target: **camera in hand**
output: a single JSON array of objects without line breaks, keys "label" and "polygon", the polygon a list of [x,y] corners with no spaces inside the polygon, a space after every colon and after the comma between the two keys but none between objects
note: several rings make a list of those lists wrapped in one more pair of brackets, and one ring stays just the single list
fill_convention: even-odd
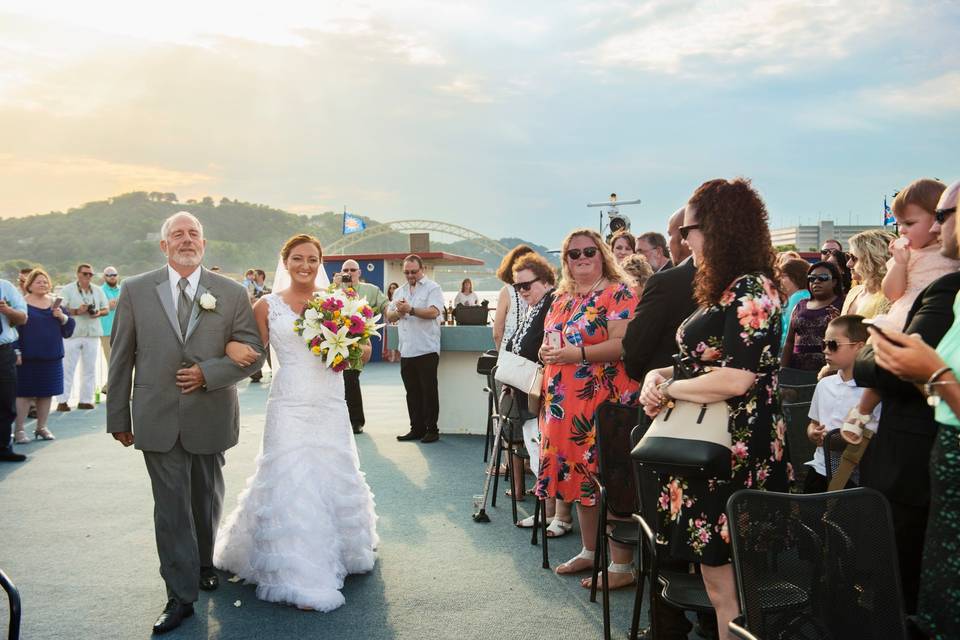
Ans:
[{"label": "camera in hand", "polygon": [[352,282],[352,274],[347,273],[343,273],[341,276],[341,282],[344,284],[351,284]]},{"label": "camera in hand", "polygon": [[95,305],[90,305],[87,310],[88,315],[92,317],[100,315],[99,314],[99,309],[97,309]]}]

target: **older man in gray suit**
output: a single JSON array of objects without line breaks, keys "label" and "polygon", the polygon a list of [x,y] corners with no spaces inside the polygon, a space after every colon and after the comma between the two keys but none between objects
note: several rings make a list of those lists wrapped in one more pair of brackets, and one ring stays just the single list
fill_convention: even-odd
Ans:
[{"label": "older man in gray suit", "polygon": [[[219,586],[212,560],[214,540],[221,513],[224,490],[222,471],[225,450],[238,443],[238,400],[235,384],[261,368],[264,351],[245,288],[200,266],[206,244],[201,223],[189,212],[178,212],[162,223],[160,247],[169,261],[163,268],[128,279],[119,298],[113,327],[106,430],[125,446],[133,445],[143,453],[152,485],[156,541],[169,602],[152,629],[159,634],[178,627],[184,618],[192,616],[199,589],[212,590]],[[229,341],[245,343],[259,356],[252,365],[242,369],[224,354]]]}]

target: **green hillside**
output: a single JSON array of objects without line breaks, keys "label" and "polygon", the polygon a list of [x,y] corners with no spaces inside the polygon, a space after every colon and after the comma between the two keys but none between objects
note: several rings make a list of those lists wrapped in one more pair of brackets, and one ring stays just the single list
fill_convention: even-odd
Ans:
[{"label": "green hillside", "polygon": [[[98,271],[109,264],[118,267],[122,276],[146,271],[162,263],[163,259],[158,246],[160,224],[175,211],[186,210],[197,216],[203,224],[208,243],[205,265],[218,265],[227,273],[240,273],[250,267],[260,267],[270,272],[275,267],[279,248],[286,239],[297,233],[313,233],[326,247],[341,237],[342,215],[332,212],[309,216],[293,214],[264,205],[235,201],[228,199],[179,202],[173,193],[133,192],[61,212],[0,220],[0,275],[14,279],[20,267],[42,264],[60,284],[72,279],[77,262],[91,262]],[[502,258],[467,240],[446,244],[432,239],[431,248],[485,260],[486,266],[475,270],[495,270]],[[351,251],[406,251],[409,245],[406,234],[394,233],[372,238],[352,247]],[[475,278],[477,289],[496,287],[496,281],[490,278]],[[508,246],[519,244],[523,240],[513,238],[501,240]],[[445,279],[453,280],[460,275],[451,274]],[[367,218],[368,226],[377,223]]]}]

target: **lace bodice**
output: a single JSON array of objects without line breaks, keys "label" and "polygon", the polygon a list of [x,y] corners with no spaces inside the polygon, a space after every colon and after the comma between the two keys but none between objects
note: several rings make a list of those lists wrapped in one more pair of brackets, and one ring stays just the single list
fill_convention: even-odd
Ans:
[{"label": "lace bodice", "polygon": [[282,398],[295,401],[299,404],[322,406],[335,401],[343,401],[344,392],[341,374],[334,372],[324,365],[322,358],[314,355],[308,350],[302,338],[294,331],[294,324],[299,315],[288,306],[279,294],[272,293],[265,296],[269,306],[268,316],[269,340],[273,353],[275,371],[270,392],[271,399]]}]

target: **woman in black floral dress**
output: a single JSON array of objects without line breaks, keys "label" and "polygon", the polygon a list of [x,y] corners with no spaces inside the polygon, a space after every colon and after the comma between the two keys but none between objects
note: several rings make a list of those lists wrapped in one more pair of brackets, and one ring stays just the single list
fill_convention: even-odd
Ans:
[{"label": "woman in black floral dress", "polygon": [[705,183],[694,193],[686,208],[681,234],[692,250],[697,267],[694,293],[701,307],[682,324],[678,332],[680,363],[675,367],[650,371],[644,382],[641,400],[648,415],[655,416],[669,399],[715,402],[726,400],[730,408],[731,472],[723,477],[703,478],[662,475],[659,504],[658,541],[667,546],[671,556],[701,563],[704,581],[722,630],[739,613],[730,557],[729,537],[725,509],[728,498],[735,490],[746,488],[787,491],[792,480],[792,471],[785,452],[785,428],[777,387],[781,325],[781,296],[774,283],[774,256],[772,252],[765,205],[746,179],[732,181],[716,180]]}]

